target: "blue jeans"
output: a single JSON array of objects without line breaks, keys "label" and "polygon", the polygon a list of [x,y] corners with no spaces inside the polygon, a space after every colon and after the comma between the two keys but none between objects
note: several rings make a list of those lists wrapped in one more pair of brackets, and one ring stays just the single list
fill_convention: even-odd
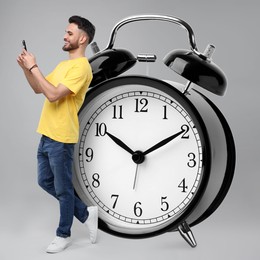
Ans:
[{"label": "blue jeans", "polygon": [[73,221],[73,215],[81,222],[84,223],[88,216],[87,206],[81,201],[75,193],[72,182],[72,168],[73,160],[74,144],[61,143],[53,140],[45,136],[42,136],[38,149],[37,160],[38,158],[38,183],[43,189],[54,197],[59,201],[60,211],[60,218],[59,225],[56,231],[56,235],[62,237],[69,237],[71,234],[71,228]]}]

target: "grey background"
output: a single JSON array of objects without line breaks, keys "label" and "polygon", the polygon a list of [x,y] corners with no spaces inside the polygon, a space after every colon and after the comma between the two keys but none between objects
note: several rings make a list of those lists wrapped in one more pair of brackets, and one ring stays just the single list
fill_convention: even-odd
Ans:
[{"label": "grey background", "polygon": [[[0,260],[22,258],[31,259],[105,259],[180,259],[260,259],[259,238],[259,220],[260,216],[259,193],[260,174],[258,169],[259,161],[259,68],[259,1],[255,0],[196,1],[176,0],[141,0],[122,1],[118,0],[100,1],[77,0],[69,1],[1,0],[0,5],[1,94],[0,111],[1,124],[0,145],[1,158],[0,205]],[[68,58],[62,50],[64,32],[68,17],[77,14],[87,17],[96,25],[97,31],[95,39],[101,49],[106,47],[113,26],[128,15],[155,13],[176,16],[188,22],[194,30],[199,50],[203,51],[208,43],[216,44],[216,50],[213,58],[215,63],[221,67],[228,77],[228,91],[224,97],[218,97],[205,91],[205,93],[221,110],[232,128],[237,148],[237,163],[234,181],[226,198],[217,211],[207,220],[193,228],[198,244],[198,248],[192,249],[175,233],[170,233],[144,240],[131,240],[114,237],[100,231],[98,244],[91,245],[81,224],[75,220],[73,228],[73,245],[67,250],[57,255],[48,255],[44,252],[45,248],[54,237],[58,218],[58,204],[36,185],[36,151],[40,136],[35,132],[43,103],[43,95],[36,96],[29,87],[15,59],[21,50],[21,40],[26,39],[29,50],[36,55],[38,64],[44,74],[50,72],[59,61]],[[158,58],[156,64],[149,66],[149,72],[151,76],[183,82],[185,81],[167,68],[160,60],[172,49],[189,47],[186,32],[174,24],[158,22],[140,22],[125,26],[119,31],[115,47],[129,49],[135,56],[139,53],[155,53]],[[146,74],[146,66],[137,64],[130,73]],[[93,52],[89,49],[86,56],[91,57]]]}]

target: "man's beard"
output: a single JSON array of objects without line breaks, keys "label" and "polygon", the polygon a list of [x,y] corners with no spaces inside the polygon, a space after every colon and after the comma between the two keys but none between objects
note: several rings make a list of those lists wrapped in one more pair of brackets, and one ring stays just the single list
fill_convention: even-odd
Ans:
[{"label": "man's beard", "polygon": [[62,47],[63,51],[71,51],[77,49],[78,49],[79,45],[78,47],[78,44],[75,43],[75,44],[68,43],[70,44],[66,44]]}]

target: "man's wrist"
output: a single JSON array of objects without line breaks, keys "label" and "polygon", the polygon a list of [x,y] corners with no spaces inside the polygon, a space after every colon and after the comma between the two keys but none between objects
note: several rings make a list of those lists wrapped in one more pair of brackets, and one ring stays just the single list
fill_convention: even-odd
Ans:
[{"label": "man's wrist", "polygon": [[33,69],[39,67],[37,66],[39,65],[35,64],[29,68],[29,72],[33,71],[31,70]]}]

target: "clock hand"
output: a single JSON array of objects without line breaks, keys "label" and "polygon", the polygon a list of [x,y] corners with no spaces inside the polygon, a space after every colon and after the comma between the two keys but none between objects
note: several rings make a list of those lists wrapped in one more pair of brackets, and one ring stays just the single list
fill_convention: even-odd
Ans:
[{"label": "clock hand", "polygon": [[121,140],[110,133],[106,131],[106,134],[117,144],[122,148],[131,154],[132,156],[133,161],[136,163],[136,167],[135,176],[134,180],[133,189],[135,189],[136,185],[138,170],[138,164],[143,162],[144,158],[144,156],[142,156],[142,152],[138,151],[135,152],[130,148],[123,142]]},{"label": "clock hand", "polygon": [[153,146],[144,152],[138,151],[132,154],[132,158],[133,160],[136,164],[136,168],[134,181],[133,188],[135,191],[137,178],[138,172],[138,168],[139,164],[141,164],[144,160],[146,155],[155,150],[163,146],[177,137],[184,132],[185,132],[185,130],[181,130],[181,131],[167,138],[166,138]]},{"label": "clock hand", "polygon": [[138,170],[138,165],[140,164],[136,164],[136,168],[134,181],[133,188],[135,190],[137,178]]},{"label": "clock hand", "polygon": [[166,138],[153,146],[144,152],[143,151],[143,155],[146,155],[159,148],[163,146],[177,137],[184,132],[185,132],[185,130],[181,130],[181,131],[167,138]]},{"label": "clock hand", "polygon": [[128,152],[132,155],[134,154],[134,151],[131,150],[133,149],[131,149],[123,142],[121,140],[110,133],[106,131],[106,134],[117,144],[122,148]]}]

